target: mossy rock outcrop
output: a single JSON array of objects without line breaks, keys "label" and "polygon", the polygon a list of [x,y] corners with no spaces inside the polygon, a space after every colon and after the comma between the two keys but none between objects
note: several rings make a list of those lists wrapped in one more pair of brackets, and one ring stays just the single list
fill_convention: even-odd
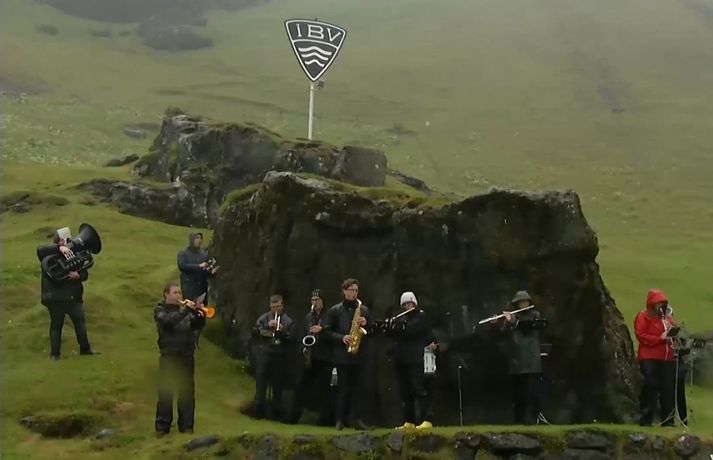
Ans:
[{"label": "mossy rock outcrop", "polygon": [[[396,314],[400,293],[415,290],[420,306],[434,321],[436,338],[442,344],[434,386],[436,423],[450,426],[458,422],[459,372],[462,380],[464,423],[512,423],[512,398],[503,343],[489,326],[478,326],[478,320],[501,312],[515,291],[527,288],[548,324],[544,339],[553,346],[544,363],[546,403],[542,412],[552,423],[633,422],[637,411],[638,374],[630,332],[601,278],[596,260],[598,249],[596,236],[588,225],[574,191],[531,193],[501,189],[455,201],[435,200],[433,196],[408,197],[375,188],[361,188],[323,178],[283,172],[268,172],[260,186],[230,197],[225,204],[209,250],[220,262],[222,275],[214,280],[215,298],[225,331],[225,346],[232,355],[250,358],[251,331],[255,320],[265,309],[268,296],[276,291],[282,294],[298,330],[306,310],[301,308],[313,288],[321,288],[329,305],[339,302],[341,280],[355,276],[361,283],[360,297],[378,319]],[[401,404],[394,390],[393,366],[386,352],[390,342],[379,334],[366,336],[363,343],[366,360],[364,382],[371,382],[361,395],[372,425],[395,426],[401,422]],[[299,348],[294,346],[292,363],[300,363]],[[300,368],[290,369],[297,376]]]}]

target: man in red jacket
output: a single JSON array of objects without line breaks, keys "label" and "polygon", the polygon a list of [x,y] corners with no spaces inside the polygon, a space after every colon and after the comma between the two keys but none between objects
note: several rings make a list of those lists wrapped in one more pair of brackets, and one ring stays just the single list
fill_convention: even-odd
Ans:
[{"label": "man in red jacket", "polygon": [[676,356],[672,347],[672,338],[678,330],[671,316],[667,314],[668,299],[661,290],[653,289],[648,292],[646,304],[646,309],[638,313],[635,320],[635,334],[639,343],[638,354],[638,360],[644,380],[640,396],[640,415],[639,424],[643,426],[651,426],[658,396],[661,426],[673,426],[675,400]]}]

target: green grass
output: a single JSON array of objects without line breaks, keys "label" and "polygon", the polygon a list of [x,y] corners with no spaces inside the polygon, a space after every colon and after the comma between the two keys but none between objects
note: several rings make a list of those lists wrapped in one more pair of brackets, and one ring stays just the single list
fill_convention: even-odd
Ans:
[{"label": "green grass", "polygon": [[[326,87],[316,95],[316,136],[334,145],[355,144],[385,149],[391,167],[422,179],[440,192],[466,194],[498,186],[532,189],[575,189],[580,195],[585,214],[599,237],[601,274],[630,326],[650,287],[660,287],[670,295],[678,317],[696,332],[713,329],[713,293],[709,290],[713,252],[713,151],[710,61],[713,56],[713,20],[689,5],[713,6],[711,0],[548,1],[500,0],[344,0],[274,0],[267,6],[238,12],[209,14],[207,32],[217,44],[213,49],[175,54],[151,51],[135,36],[99,40],[88,35],[99,24],[62,15],[50,7],[23,0],[0,0],[0,41],[3,46],[2,88],[3,198],[29,192],[42,212],[3,214],[3,453],[12,458],[145,458],[161,444],[151,438],[156,347],[151,308],[165,279],[175,277],[175,252],[185,239],[186,229],[125,216],[101,205],[92,205],[71,186],[94,176],[129,179],[129,168],[96,168],[109,159],[147,151],[152,139],[134,140],[121,134],[124,124],[159,120],[167,105],[222,121],[255,122],[287,138],[306,136],[307,85],[287,42],[281,21],[291,17],[315,17],[345,26],[349,32],[341,55],[326,76]],[[47,313],[37,302],[39,279],[33,249],[54,227],[94,222],[111,243],[99,257],[86,295],[90,338],[105,354],[89,366],[76,355],[53,367],[46,362]],[[251,421],[237,413],[237,407],[251,396],[251,382],[215,348],[205,341],[198,360],[198,428],[232,435],[241,430],[275,430],[275,425]],[[19,416],[35,410],[70,409],[116,411],[115,423],[125,429],[118,447],[99,451],[85,441],[40,441],[14,422]],[[713,392],[695,387],[691,393],[697,433],[713,433]],[[60,34],[53,38],[35,31],[41,23],[58,26]],[[76,349],[71,330],[65,331],[65,351]],[[311,427],[279,427],[287,432],[321,432]],[[396,124],[415,133],[393,135]],[[70,204],[53,207],[55,197],[65,198]]]}]

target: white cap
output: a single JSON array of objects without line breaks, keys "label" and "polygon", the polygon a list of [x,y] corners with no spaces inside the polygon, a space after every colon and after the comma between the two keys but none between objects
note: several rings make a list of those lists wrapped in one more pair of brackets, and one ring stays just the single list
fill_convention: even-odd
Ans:
[{"label": "white cap", "polygon": [[64,227],[56,230],[57,234],[60,239],[68,240],[71,239],[71,232],[69,227]]},{"label": "white cap", "polygon": [[400,301],[400,305],[402,306],[406,303],[411,302],[415,304],[413,305],[418,305],[418,303],[416,297],[414,293],[409,291],[410,292],[404,292],[401,296]]}]

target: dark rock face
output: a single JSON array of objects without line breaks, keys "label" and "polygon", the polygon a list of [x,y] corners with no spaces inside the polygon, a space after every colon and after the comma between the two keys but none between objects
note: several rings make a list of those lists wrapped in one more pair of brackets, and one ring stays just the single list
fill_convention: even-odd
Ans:
[{"label": "dark rock face", "polygon": [[[389,202],[338,189],[326,180],[302,178],[294,174],[269,172],[261,186],[226,203],[220,224],[215,229],[212,252],[220,261],[222,273],[215,284],[219,313],[225,324],[231,353],[245,357],[254,320],[267,308],[267,297],[275,291],[284,294],[290,316],[300,325],[312,288],[321,288],[329,305],[339,302],[341,280],[353,276],[361,281],[361,299],[378,319],[394,314],[401,291],[414,290],[422,307],[434,321],[436,337],[443,345],[435,381],[435,422],[441,425],[458,423],[458,366],[462,366],[463,423],[512,423],[512,399],[501,344],[487,327],[474,328],[478,321],[502,310],[516,290],[528,289],[543,316],[550,321],[544,338],[553,348],[544,365],[548,381],[544,414],[554,423],[633,420],[637,404],[632,342],[626,325],[602,281],[595,260],[598,250],[596,237],[587,224],[575,193],[527,193],[495,191],[436,208],[402,208]],[[364,378],[371,384],[364,395],[374,425],[396,426],[403,421],[391,363],[384,352],[390,343],[381,335],[366,336],[363,346],[367,359]]]},{"label": "dark rock face", "polygon": [[[150,218],[173,224],[196,226],[214,226],[218,219],[219,207],[230,192],[260,182],[268,171],[288,171],[313,174],[346,181],[358,185],[380,186],[385,184],[387,172],[386,157],[382,151],[348,146],[341,149],[322,142],[284,140],[278,135],[262,128],[250,125],[211,123],[201,118],[187,115],[177,109],[169,109],[149,154],[139,159],[132,169],[137,176],[166,184],[162,186],[145,182],[134,183],[97,181],[82,185],[102,199],[116,204],[123,213]],[[151,127],[146,124],[126,126],[124,130],[135,130],[144,133]],[[394,178],[403,181],[421,182],[400,174]],[[118,165],[121,161],[111,163]]]},{"label": "dark rock face", "polygon": [[161,188],[157,188],[146,184],[131,184],[100,179],[96,179],[91,181],[80,184],[79,188],[90,191],[102,201],[116,204],[122,213],[187,226],[204,226],[208,223],[209,203],[209,197],[195,190],[191,190],[180,184],[175,184]]},{"label": "dark rock face", "polygon": [[701,447],[700,439],[696,436],[688,435],[684,435],[678,438],[674,444],[674,452],[678,455],[683,458],[688,458],[693,456],[699,452]]},{"label": "dark rock face", "polygon": [[565,440],[567,447],[574,449],[607,450],[611,448],[613,444],[609,436],[603,433],[588,431],[574,431],[567,433]]},{"label": "dark rock face", "polygon": [[513,433],[500,433],[486,436],[488,450],[499,455],[520,454],[537,454],[543,450],[541,443],[537,439],[524,435]]},{"label": "dark rock face", "polygon": [[220,438],[216,435],[207,436],[199,437],[192,439],[184,446],[185,450],[190,451],[211,446],[219,442]]},{"label": "dark rock face", "polygon": [[137,154],[130,154],[122,158],[117,158],[109,160],[104,166],[111,167],[118,167],[135,162],[140,158]]},{"label": "dark rock face", "polygon": [[356,434],[352,435],[338,436],[333,438],[333,444],[337,449],[349,452],[368,452],[377,448],[377,440],[373,437],[367,434]]}]

